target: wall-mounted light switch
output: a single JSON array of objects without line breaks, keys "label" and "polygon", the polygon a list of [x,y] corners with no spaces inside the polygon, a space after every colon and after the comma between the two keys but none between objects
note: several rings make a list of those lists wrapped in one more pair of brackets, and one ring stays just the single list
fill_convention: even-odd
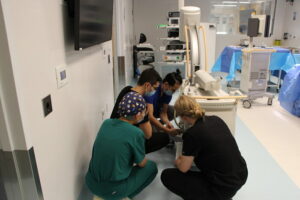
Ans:
[{"label": "wall-mounted light switch", "polygon": [[57,87],[60,88],[67,84],[68,82],[68,76],[67,71],[65,66],[59,66],[57,67],[56,68],[56,75],[57,83]]}]

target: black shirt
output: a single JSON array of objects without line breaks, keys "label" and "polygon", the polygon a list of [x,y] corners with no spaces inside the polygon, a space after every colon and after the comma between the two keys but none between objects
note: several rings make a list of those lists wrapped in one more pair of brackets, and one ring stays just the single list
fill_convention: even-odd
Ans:
[{"label": "black shirt", "polygon": [[183,138],[183,155],[188,156],[194,156],[194,161],[196,165],[211,184],[228,189],[241,187],[246,181],[248,173],[246,163],[240,152],[236,142],[229,129],[223,120],[216,116],[206,116],[202,119],[199,119],[195,124],[184,133]]},{"label": "black shirt", "polygon": [[[118,108],[119,104],[125,95],[130,92],[136,92],[134,91],[133,91],[131,86],[126,86],[126,87],[122,89],[118,97],[117,98],[117,99],[112,112],[110,118],[112,119],[116,119],[120,118],[120,116],[118,112]],[[137,126],[141,124],[145,123],[149,121],[148,115],[146,115],[142,121],[137,124],[134,124]]]}]

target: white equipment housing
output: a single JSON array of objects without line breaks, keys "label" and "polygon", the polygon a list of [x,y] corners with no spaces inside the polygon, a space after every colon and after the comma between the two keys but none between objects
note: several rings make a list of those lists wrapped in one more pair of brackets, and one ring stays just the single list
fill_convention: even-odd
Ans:
[{"label": "white equipment housing", "polygon": [[180,39],[181,41],[185,41],[185,27],[186,25],[191,26],[200,26],[201,12],[200,8],[199,7],[189,6],[185,6],[180,9],[180,35],[179,33]]},{"label": "white equipment housing", "polygon": [[191,6],[185,6],[187,7],[182,7],[180,10],[180,28],[179,32],[180,40],[182,41],[186,41],[186,26],[189,28],[188,35],[190,43],[190,48],[191,66],[190,71],[186,71],[187,75],[191,74],[195,71],[195,67],[200,66],[201,64],[201,55],[200,50],[201,44],[199,26],[200,28],[200,19],[201,13],[200,8]]},{"label": "white equipment housing", "polygon": [[211,91],[220,90],[221,87],[220,80],[217,80],[215,79],[209,74],[203,70],[199,70],[195,72],[195,83],[199,85],[199,89],[200,88],[206,91]]},{"label": "white equipment housing", "polygon": [[180,23],[180,17],[170,17],[169,16],[168,21],[169,26],[178,26]]},{"label": "white equipment housing", "polygon": [[242,68],[241,77],[240,87],[241,91],[245,93],[254,92],[266,92],[268,79],[269,71],[269,67],[271,52],[258,51],[252,50],[254,51],[243,52],[243,64]]},{"label": "white equipment housing", "polygon": [[136,45],[136,52],[135,50],[136,56],[136,62],[137,68],[141,74],[145,69],[152,68],[152,65],[148,65],[155,61],[155,52],[154,54],[155,49],[154,49],[153,45],[152,45],[148,43],[144,43]]},{"label": "white equipment housing", "polygon": [[267,92],[269,72],[269,66],[272,50],[268,49],[249,48],[243,50],[243,63],[242,68],[240,85],[240,89],[243,93],[247,94],[248,98],[243,101],[243,106],[250,109],[252,101],[258,98],[264,97],[264,96],[268,97],[268,105],[272,105],[272,101],[274,97],[274,95]]},{"label": "white equipment housing", "polygon": [[[216,57],[216,24],[212,23],[208,23],[202,22],[201,21],[200,26],[203,27],[204,34],[200,34],[200,41],[203,41],[206,39],[206,45],[204,45],[204,42],[201,42],[200,50],[201,49],[203,49],[203,51],[200,51],[201,57],[206,59],[200,59],[200,62],[201,66],[206,66],[207,68],[207,72],[211,72],[211,69],[214,65]],[[204,35],[205,33],[206,38],[204,40]],[[206,50],[206,56],[204,49]]]},{"label": "white equipment housing", "polygon": [[144,43],[136,45],[137,49],[137,64],[138,66],[143,65],[146,63],[150,63],[154,62],[154,53],[155,49],[154,49],[153,45],[152,45],[148,43]]},{"label": "white equipment housing", "polygon": [[201,96],[210,97],[226,97],[230,95],[222,90],[220,84],[220,80],[215,79],[209,74],[202,70],[200,70],[195,73],[196,74],[195,83],[197,83],[193,86],[189,85],[184,87],[182,93],[186,95],[196,99],[196,100],[201,106],[205,111],[206,115],[214,115],[218,116],[225,121],[233,135],[235,134],[235,124],[237,107],[237,103],[235,99],[206,99],[196,98]]},{"label": "white equipment housing", "polygon": [[[233,135],[235,135],[235,124],[236,118],[237,104],[236,100],[232,99],[214,99],[210,100],[204,99],[196,99],[196,100],[201,106],[205,111],[206,116],[207,115],[215,115],[219,117],[224,120]],[[184,94],[191,97],[206,96],[218,97],[229,96],[227,93],[222,90],[210,91],[205,91],[200,89],[195,86],[189,86],[184,90]]]},{"label": "white equipment housing", "polygon": [[191,60],[191,65],[190,72],[186,72],[186,75],[192,74],[195,70],[195,68],[199,67],[202,69],[206,68],[206,71],[210,71],[212,66],[214,65],[215,59],[216,35],[216,25],[212,23],[206,23],[200,22],[201,16],[201,12],[200,8],[191,6],[182,7],[180,11],[180,24],[179,37],[180,41],[186,42],[186,37],[185,28],[188,27],[187,35],[189,39],[191,54],[190,56]]}]

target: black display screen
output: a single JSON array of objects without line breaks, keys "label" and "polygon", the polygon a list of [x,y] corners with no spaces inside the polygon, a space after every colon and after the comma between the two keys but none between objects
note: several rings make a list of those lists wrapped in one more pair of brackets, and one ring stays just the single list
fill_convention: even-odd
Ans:
[{"label": "black display screen", "polygon": [[75,0],[75,6],[74,10],[75,20],[75,50],[79,50],[98,44],[111,40],[112,36],[113,12],[113,0]]}]

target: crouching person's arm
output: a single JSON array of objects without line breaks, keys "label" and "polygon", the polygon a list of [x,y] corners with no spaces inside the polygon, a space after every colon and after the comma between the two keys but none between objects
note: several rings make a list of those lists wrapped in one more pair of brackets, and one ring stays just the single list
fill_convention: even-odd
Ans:
[{"label": "crouching person's arm", "polygon": [[147,122],[140,124],[139,127],[144,133],[145,139],[150,139],[152,136],[152,128],[150,122],[151,121],[147,121]]},{"label": "crouching person's arm", "polygon": [[186,173],[191,167],[194,160],[194,157],[192,156],[179,156],[177,160],[175,160],[175,164],[176,166],[181,172]]},{"label": "crouching person's arm", "polygon": [[142,168],[146,166],[147,162],[147,160],[145,156],[145,140],[144,135],[141,130],[140,133],[138,133],[132,146],[132,150],[134,159],[134,164],[135,162],[137,166]]}]

